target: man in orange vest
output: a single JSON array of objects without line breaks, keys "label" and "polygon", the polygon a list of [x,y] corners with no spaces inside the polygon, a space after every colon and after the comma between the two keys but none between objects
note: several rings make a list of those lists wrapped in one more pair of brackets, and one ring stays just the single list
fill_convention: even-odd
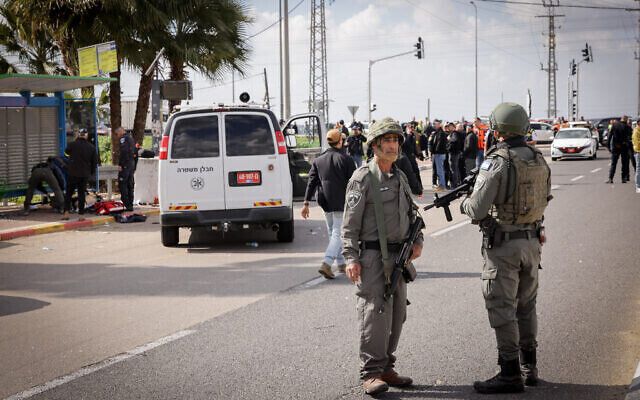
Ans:
[{"label": "man in orange vest", "polygon": [[484,160],[485,146],[485,135],[487,131],[487,126],[483,124],[480,118],[476,118],[474,122],[474,131],[478,137],[478,150],[476,158],[476,168],[479,168]]}]

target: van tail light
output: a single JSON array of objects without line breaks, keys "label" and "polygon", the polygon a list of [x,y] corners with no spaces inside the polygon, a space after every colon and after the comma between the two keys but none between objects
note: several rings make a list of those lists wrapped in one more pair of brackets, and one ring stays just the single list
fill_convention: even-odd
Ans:
[{"label": "van tail light", "polygon": [[168,150],[169,136],[162,136],[162,138],[159,150],[159,159],[162,160],[166,160],[168,157]]},{"label": "van tail light", "polygon": [[278,149],[278,154],[287,154],[287,151],[285,138],[283,134],[280,130],[278,130],[274,133],[276,134],[276,138]]}]

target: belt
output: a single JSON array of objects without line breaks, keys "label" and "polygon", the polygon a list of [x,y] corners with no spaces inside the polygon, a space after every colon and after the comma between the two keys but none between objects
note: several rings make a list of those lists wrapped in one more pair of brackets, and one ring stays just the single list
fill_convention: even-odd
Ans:
[{"label": "belt", "polygon": [[[380,251],[380,245],[379,241],[361,241],[360,246],[361,250],[376,250]],[[388,252],[395,253],[399,252],[402,248],[403,243],[387,243],[387,248]]]},{"label": "belt", "polygon": [[502,241],[507,241],[517,239],[525,239],[538,238],[538,234],[537,230],[518,230],[520,231],[507,232],[503,232],[501,233],[502,237]]}]

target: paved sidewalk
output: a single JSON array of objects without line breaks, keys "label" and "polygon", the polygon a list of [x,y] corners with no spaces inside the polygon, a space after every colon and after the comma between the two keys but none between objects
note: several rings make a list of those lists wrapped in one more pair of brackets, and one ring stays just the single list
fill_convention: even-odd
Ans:
[{"label": "paved sidewalk", "polygon": [[[14,207],[4,207],[0,208],[0,241],[8,240],[20,237],[29,236],[75,229],[111,223],[115,223],[115,218],[112,216],[100,216],[88,213],[84,215],[85,219],[80,222],[78,214],[70,214],[70,220],[65,221],[61,220],[62,215],[47,207],[32,211],[28,216],[21,215],[22,206],[16,206]],[[159,208],[151,206],[136,206],[133,212],[148,215],[146,216],[159,214]],[[128,214],[132,212],[126,212],[123,214]]]}]

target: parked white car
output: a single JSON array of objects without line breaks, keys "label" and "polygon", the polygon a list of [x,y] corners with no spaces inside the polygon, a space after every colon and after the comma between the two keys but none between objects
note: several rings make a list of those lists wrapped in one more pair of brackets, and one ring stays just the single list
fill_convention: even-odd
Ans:
[{"label": "parked white car", "polygon": [[554,134],[552,125],[542,122],[531,122],[530,127],[533,131],[532,138],[538,143],[546,142],[547,143],[551,142],[554,138]]},{"label": "parked white car", "polygon": [[565,128],[558,131],[551,145],[551,159],[554,161],[563,158],[579,158],[596,159],[597,155],[597,139],[592,136],[592,131],[588,128]]}]

